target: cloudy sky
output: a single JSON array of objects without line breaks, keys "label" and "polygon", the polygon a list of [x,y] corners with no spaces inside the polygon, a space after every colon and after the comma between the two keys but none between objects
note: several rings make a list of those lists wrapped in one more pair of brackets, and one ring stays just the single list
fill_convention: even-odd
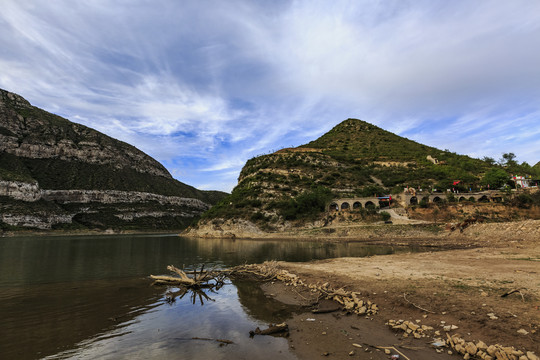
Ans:
[{"label": "cloudy sky", "polygon": [[323,1],[161,0],[46,0],[2,0],[0,19],[0,88],[20,94],[35,105],[134,145],[163,163],[175,178],[202,189],[231,190],[246,159],[284,147],[297,146],[314,139],[348,117],[359,118],[418,142],[476,157],[491,156],[498,160],[503,152],[515,152],[518,160],[534,164],[540,160],[540,1],[530,0]]}]

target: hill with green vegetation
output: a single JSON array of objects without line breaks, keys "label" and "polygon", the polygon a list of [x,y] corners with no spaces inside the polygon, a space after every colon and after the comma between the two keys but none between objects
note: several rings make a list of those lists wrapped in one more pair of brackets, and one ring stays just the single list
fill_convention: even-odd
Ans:
[{"label": "hill with green vegetation", "polygon": [[513,158],[501,165],[487,158],[482,160],[427,146],[399,136],[363,121],[349,118],[318,139],[300,147],[283,149],[274,153],[253,158],[247,161],[240,174],[239,181],[232,194],[203,215],[201,224],[238,219],[249,220],[264,230],[278,228],[287,221],[301,223],[319,218],[331,200],[338,198],[365,197],[403,193],[405,187],[435,191],[445,191],[452,188],[460,191],[486,189],[489,184],[492,188],[507,185],[510,173],[535,173],[534,169],[526,164],[518,165]]},{"label": "hill with green vegetation", "polygon": [[[183,228],[202,212],[223,198],[227,194],[217,191],[202,191],[174,179],[163,165],[133,146],[110,137],[95,130],[68,120],[34,106],[20,96],[0,89],[0,198],[0,224],[3,228],[18,227],[48,227],[138,229],[162,230]],[[63,221],[56,222],[50,219],[55,217]]]}]

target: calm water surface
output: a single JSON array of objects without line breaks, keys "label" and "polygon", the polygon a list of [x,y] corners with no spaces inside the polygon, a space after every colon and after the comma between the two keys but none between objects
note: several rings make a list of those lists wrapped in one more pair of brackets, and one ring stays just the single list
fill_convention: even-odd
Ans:
[{"label": "calm water surface", "polygon": [[[0,238],[0,359],[125,359],[276,359],[294,359],[285,339],[263,336],[250,339],[248,335],[250,330],[286,320],[297,308],[284,305],[264,296],[256,284],[236,281],[225,286],[215,293],[207,292],[208,299],[191,292],[171,303],[166,302],[166,294],[179,289],[151,286],[147,275],[167,273],[166,266],[171,264],[188,269],[215,266],[226,268],[245,263],[257,263],[268,260],[304,261],[345,256],[365,256],[406,251],[411,249],[395,247],[367,246],[357,243],[336,244],[292,241],[281,241],[190,239],[170,235],[27,237]],[[216,341],[192,339],[195,337],[232,340],[234,344],[222,346]]]}]

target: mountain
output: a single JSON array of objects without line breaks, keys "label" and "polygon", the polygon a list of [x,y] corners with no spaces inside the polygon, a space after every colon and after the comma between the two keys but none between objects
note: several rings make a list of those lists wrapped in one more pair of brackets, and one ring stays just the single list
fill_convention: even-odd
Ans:
[{"label": "mountain", "polygon": [[287,222],[296,221],[300,223],[318,218],[333,198],[366,197],[389,194],[402,194],[405,187],[440,190],[455,188],[459,190],[480,189],[483,185],[483,176],[488,170],[498,166],[481,160],[424,145],[397,135],[361,120],[347,119],[319,138],[307,144],[294,148],[286,148],[271,154],[249,159],[241,171],[238,184],[227,198],[204,214],[200,225],[211,223],[218,224],[222,221],[243,219],[257,225],[261,230],[278,228]]},{"label": "mountain", "polygon": [[160,163],[136,148],[85,126],[73,122],[33,106],[21,96],[0,89],[0,225],[7,229],[11,226],[19,227],[84,229],[88,228],[147,229],[163,230],[184,228],[194,218],[224,197],[225,193],[214,191],[202,191],[174,179]]}]

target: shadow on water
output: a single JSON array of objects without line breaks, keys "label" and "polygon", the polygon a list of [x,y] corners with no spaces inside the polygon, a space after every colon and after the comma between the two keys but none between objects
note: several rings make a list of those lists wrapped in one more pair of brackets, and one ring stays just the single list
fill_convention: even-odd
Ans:
[{"label": "shadow on water", "polygon": [[[293,358],[284,339],[247,338],[248,332],[258,326],[263,327],[269,322],[281,322],[297,309],[267,298],[256,284],[240,281],[225,286],[217,292],[200,294],[185,292],[178,288],[163,288],[151,287],[147,275],[165,273],[167,264],[184,265],[188,269],[205,264],[224,268],[246,263],[256,263],[269,260],[304,261],[346,256],[367,256],[405,251],[410,249],[363,245],[359,243],[336,244],[307,242],[238,240],[201,240],[167,236],[124,236],[28,237],[0,239],[0,317],[2,321],[2,335],[0,339],[0,354],[2,358],[32,359],[39,358],[124,358],[128,357],[149,358],[189,358],[193,359],[214,358]],[[215,342],[193,340],[193,337],[215,339],[230,339],[234,344],[219,347]]]}]

